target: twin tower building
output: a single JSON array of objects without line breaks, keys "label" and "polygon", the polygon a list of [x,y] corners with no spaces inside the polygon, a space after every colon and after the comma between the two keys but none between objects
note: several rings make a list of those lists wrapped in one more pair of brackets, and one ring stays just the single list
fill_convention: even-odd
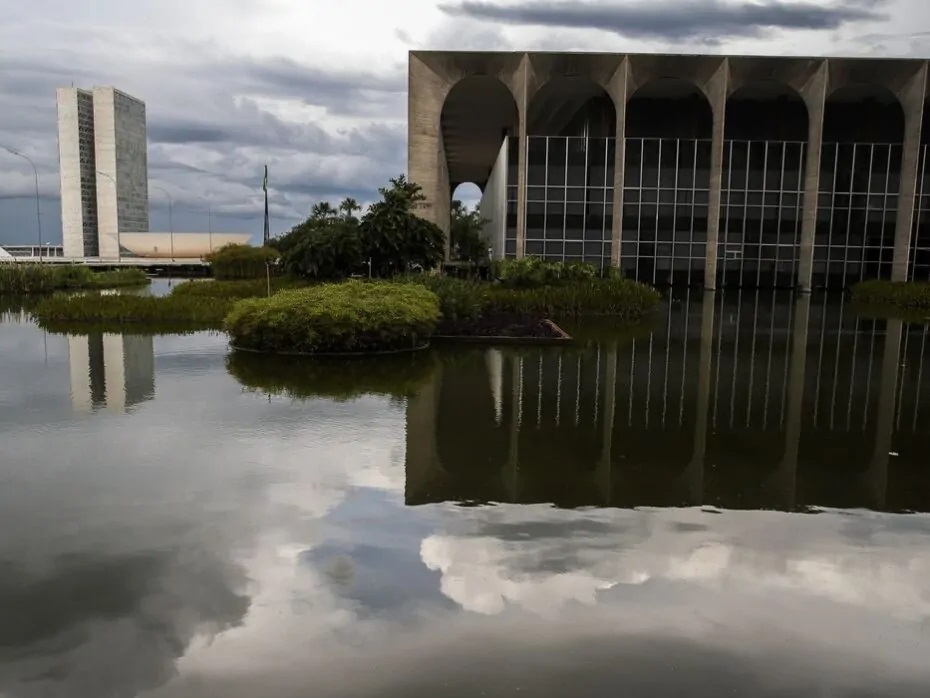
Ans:
[{"label": "twin tower building", "polygon": [[98,87],[88,90],[70,87],[57,89],[63,243],[65,257],[116,258],[120,256],[120,233],[125,232],[149,232],[146,111],[144,102],[111,87]]}]

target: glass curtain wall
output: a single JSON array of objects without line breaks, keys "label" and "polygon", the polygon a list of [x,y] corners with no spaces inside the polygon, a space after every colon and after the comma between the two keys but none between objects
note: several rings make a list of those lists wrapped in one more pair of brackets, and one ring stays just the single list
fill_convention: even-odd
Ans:
[{"label": "glass curtain wall", "polygon": [[627,138],[624,183],[624,209],[621,263],[626,276],[655,284],[700,282],[703,278],[709,193],[709,170],[711,143],[710,139],[654,138]]},{"label": "glass curtain wall", "polygon": [[625,276],[658,285],[677,283],[702,283],[704,271],[708,209],[712,119],[711,108],[705,97],[691,83],[668,78],[642,86],[632,97],[627,106],[621,254],[621,265]]},{"label": "glass curtain wall", "polygon": [[585,261],[603,268],[610,265],[613,186],[613,165],[615,154],[615,138],[575,136],[562,137],[529,136],[527,146],[527,183],[526,254],[562,262]]},{"label": "glass curtain wall", "polygon": [[902,153],[903,113],[895,97],[890,93],[864,93],[863,88],[839,90],[826,104],[817,219],[814,247],[813,281],[816,286],[843,288],[865,279],[890,278],[891,272]]},{"label": "glass curtain wall", "polygon": [[756,288],[792,287],[796,284],[801,229],[805,146],[804,142],[728,140],[724,144],[724,171],[722,184],[718,271],[724,284]]}]

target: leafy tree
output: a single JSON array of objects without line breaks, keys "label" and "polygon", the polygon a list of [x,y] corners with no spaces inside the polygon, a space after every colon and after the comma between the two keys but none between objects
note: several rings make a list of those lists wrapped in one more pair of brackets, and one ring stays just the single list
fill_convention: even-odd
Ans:
[{"label": "leafy tree", "polygon": [[390,186],[378,189],[382,199],[371,206],[361,221],[361,229],[367,257],[371,260],[372,275],[383,277],[404,273],[417,266],[423,269],[433,268],[441,262],[444,256],[445,235],[438,226],[417,216],[415,211],[425,199],[420,186],[407,180],[404,174],[390,180]]},{"label": "leafy tree", "polygon": [[319,280],[341,280],[356,272],[361,271],[363,266],[363,247],[357,223],[339,220],[331,224],[309,226],[300,234],[295,243],[282,257],[282,264],[287,273]]},{"label": "leafy tree", "polygon": [[460,200],[452,200],[451,212],[450,235],[452,252],[455,258],[460,260],[478,263],[488,259],[488,241],[483,232],[485,221],[481,216],[477,208],[470,210]]}]

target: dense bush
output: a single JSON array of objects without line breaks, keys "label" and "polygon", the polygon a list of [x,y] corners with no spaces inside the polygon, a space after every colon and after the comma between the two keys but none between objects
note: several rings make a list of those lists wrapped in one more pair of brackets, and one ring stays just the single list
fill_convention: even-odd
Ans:
[{"label": "dense bush", "polygon": [[282,257],[282,266],[287,273],[321,281],[331,281],[340,280],[363,270],[365,262],[364,249],[358,225],[351,222],[337,221],[332,223],[309,228]]},{"label": "dense bush", "polygon": [[366,257],[371,260],[371,271],[374,276],[386,278],[405,273],[415,268],[427,270],[437,267],[442,261],[445,253],[445,236],[439,227],[417,215],[416,210],[425,200],[421,187],[401,176],[390,180],[391,186],[379,189],[382,199],[371,206],[361,221],[360,229]]},{"label": "dense bush", "polygon": [[415,393],[431,376],[435,368],[435,360],[429,352],[416,352],[393,356],[307,359],[306,357],[270,356],[243,352],[232,352],[227,358],[227,370],[242,385],[252,391],[298,399],[319,398],[346,400],[370,394],[403,397]]},{"label": "dense bush", "polygon": [[471,262],[476,264],[488,261],[488,252],[489,242],[484,233],[485,219],[482,218],[478,209],[470,210],[460,201],[453,199],[450,214],[450,242],[452,258],[457,260]]},{"label": "dense bush", "polygon": [[542,316],[558,318],[580,315],[610,315],[628,321],[638,320],[653,312],[661,295],[650,286],[629,280],[597,278],[535,288],[513,288],[500,284],[433,276],[410,277],[438,295],[442,317],[448,320],[472,320],[494,313],[525,316]]},{"label": "dense bush", "polygon": [[218,329],[222,327],[223,320],[235,302],[227,299],[188,297],[171,295],[163,297],[115,294],[111,295],[84,294],[76,295],[61,294],[48,297],[34,307],[32,313],[42,326],[48,329],[55,329],[70,325],[92,324],[96,326],[115,326],[130,324],[145,324],[147,329],[184,326],[202,329]]},{"label": "dense bush", "polygon": [[910,310],[926,309],[930,311],[930,283],[916,282],[895,282],[880,280],[872,280],[859,283],[851,288],[851,293],[853,300],[862,305],[877,306],[885,305]]},{"label": "dense bush", "polygon": [[484,314],[487,303],[487,297],[490,284],[472,280],[468,280],[436,275],[420,275],[408,277],[409,281],[422,284],[438,296],[441,315],[444,319],[453,321],[464,320],[475,320]]},{"label": "dense bush", "polygon": [[219,280],[264,278],[268,273],[267,266],[275,262],[278,257],[278,251],[268,247],[258,247],[242,244],[228,244],[206,256],[206,261],[210,263],[214,277]]},{"label": "dense bush", "polygon": [[[260,279],[234,280],[226,281],[194,280],[179,284],[171,289],[171,295],[175,296],[237,300],[248,298],[264,297],[268,295],[268,279]],[[270,278],[272,294],[282,290],[301,287],[307,284],[303,280],[279,276]]]},{"label": "dense bush", "polygon": [[86,266],[51,264],[30,264],[10,263],[0,265],[0,294],[18,294],[47,293],[59,290],[97,289],[148,285],[149,279],[141,269],[126,269],[97,272]]},{"label": "dense bush", "polygon": [[[528,256],[518,259],[498,260],[494,265],[494,272],[497,279],[505,286],[513,288],[537,288],[588,281],[598,278],[602,275],[601,269],[592,264],[583,262],[570,262],[566,263],[544,260],[537,257]],[[610,278],[616,278],[616,270],[612,267],[605,270],[604,275]]]},{"label": "dense bush", "polygon": [[617,279],[598,279],[589,281],[538,288],[513,289],[499,286],[489,289],[485,311],[521,314],[539,314],[554,318],[578,315],[610,315],[626,321],[640,320],[654,310],[661,295],[650,286],[629,280]]},{"label": "dense bush", "polygon": [[256,351],[287,353],[356,353],[413,348],[423,344],[432,332],[439,317],[439,302],[435,294],[420,285],[403,283],[347,281],[339,284],[323,284],[302,289],[283,291],[269,298],[239,301],[226,318],[225,327],[235,346]]}]

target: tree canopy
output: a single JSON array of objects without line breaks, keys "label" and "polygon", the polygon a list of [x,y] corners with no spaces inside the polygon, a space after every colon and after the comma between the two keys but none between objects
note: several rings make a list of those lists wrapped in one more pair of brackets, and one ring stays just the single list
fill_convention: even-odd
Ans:
[{"label": "tree canopy", "polygon": [[445,239],[440,228],[416,215],[416,208],[425,200],[421,188],[401,175],[390,180],[389,185],[378,190],[382,198],[370,206],[360,218],[362,208],[354,198],[347,198],[334,207],[329,201],[314,204],[307,219],[270,243],[281,254],[282,264],[287,273],[322,280],[342,279],[357,273],[369,274],[378,277],[389,277],[416,269],[431,269],[443,260]]}]

